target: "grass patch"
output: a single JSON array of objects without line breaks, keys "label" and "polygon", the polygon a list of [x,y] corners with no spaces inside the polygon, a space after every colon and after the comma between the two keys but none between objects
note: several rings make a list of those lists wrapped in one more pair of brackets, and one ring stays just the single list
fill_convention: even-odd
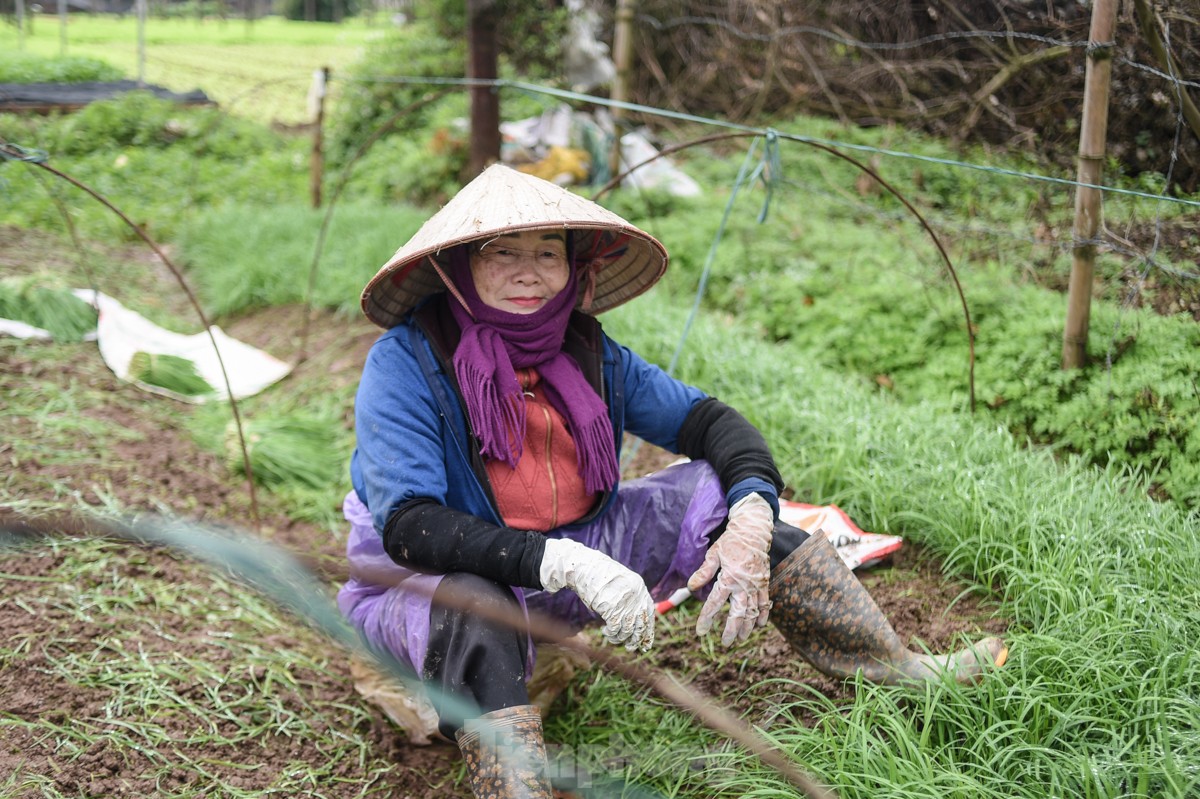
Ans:
[{"label": "grass patch", "polygon": [[[29,765],[19,766],[7,779],[11,789],[55,791],[34,766],[49,740],[70,773],[88,772],[75,766],[119,752],[131,766],[116,778],[97,773],[79,780],[80,796],[136,790],[160,796],[193,796],[196,779],[225,796],[251,796],[275,791],[308,792],[336,783],[358,782],[367,797],[372,782],[393,765],[376,754],[369,711],[350,699],[344,683],[344,654],[254,593],[198,565],[110,541],[64,540],[49,543],[34,555],[52,564],[46,574],[57,588],[20,599],[9,593],[0,603],[3,612],[37,616],[39,635],[0,651],[0,661],[8,673],[66,681],[81,703],[64,714],[51,712],[31,717],[10,707],[0,714],[0,732],[32,741]],[[316,748],[299,757],[294,741],[316,741]],[[243,766],[247,749],[257,751],[262,764]]]},{"label": "grass patch", "polygon": [[[306,195],[308,167],[307,145],[210,110],[179,108],[136,91],[114,101],[94,104],[79,116],[34,120],[0,113],[0,139],[50,152],[51,165],[100,193],[156,240],[165,242],[201,210],[234,202],[290,202]],[[16,201],[0,209],[0,224],[64,231],[67,227],[55,198],[66,206],[80,235],[113,243],[140,240],[116,215],[72,186],[32,166],[13,164],[4,167],[5,190]],[[78,149],[78,141],[92,142],[90,148]]]},{"label": "grass patch", "polygon": [[177,356],[139,351],[134,353],[130,361],[129,370],[131,378],[155,386],[186,396],[196,396],[212,394],[214,389],[198,372],[194,363],[189,359]]},{"label": "grass patch", "polygon": [[[908,403],[951,398],[964,409],[969,395],[969,356],[965,317],[949,273],[928,235],[894,198],[862,187],[853,168],[824,154],[784,142],[781,154],[787,181],[768,196],[760,184],[743,185],[717,245],[713,240],[733,195],[732,157],[689,161],[707,185],[732,187],[689,201],[630,193],[614,198],[616,209],[669,243],[674,271],[663,284],[678,301],[692,298],[707,265],[705,305],[755,326],[769,338],[790,343],[800,357],[842,372]],[[1065,285],[1070,256],[1046,231],[1071,226],[1066,195],[1033,184],[957,169],[951,182],[947,165],[908,165],[897,159],[887,176],[923,209],[948,247],[964,289],[975,333],[977,409],[1021,437],[1060,446],[1100,465],[1113,462],[1154,474],[1152,491],[1189,509],[1200,503],[1200,443],[1189,420],[1200,413],[1196,366],[1188,355],[1200,344],[1200,334],[1189,315],[1161,316],[1148,309],[1127,309],[1130,270],[1146,268],[1112,251],[1101,255],[1096,269],[1103,290],[1093,303],[1088,368],[1065,373],[1059,367],[1066,296],[1046,286]],[[1143,218],[1161,211],[1166,224],[1188,225],[1181,208],[1138,198],[1114,198],[1105,216]],[[842,138],[946,158],[955,154],[917,136],[855,132]],[[834,136],[830,123],[814,123],[807,135]],[[1164,268],[1185,249],[1157,255]],[[770,201],[765,224],[758,224],[758,212]]]},{"label": "grass patch", "polygon": [[99,59],[80,56],[55,56],[43,57],[20,51],[8,51],[0,54],[0,83],[71,83],[97,81],[114,81],[124,78],[121,71]]},{"label": "grass patch", "polygon": [[[149,18],[146,25],[145,81],[179,92],[201,89],[227,111],[249,118],[293,124],[309,121],[307,94],[314,70],[329,65],[335,78],[357,59],[364,45],[379,34],[362,19],[351,19],[339,25],[293,21],[274,16],[252,21]],[[138,65],[136,16],[75,15],[70,18],[67,34],[67,55],[101,60],[130,78],[136,77]],[[60,55],[60,34],[56,19],[38,17],[33,34],[24,39],[24,52],[46,58]],[[14,26],[0,28],[0,51],[17,52],[18,37]],[[341,87],[334,83],[331,100],[336,98]]]},{"label": "grass patch", "polygon": [[[180,236],[180,246],[207,309],[220,316],[250,309],[305,302],[318,231],[325,213],[295,204],[281,204],[268,208],[256,205],[229,205],[200,214]],[[424,211],[404,206],[383,208],[367,203],[342,202],[337,207],[317,271],[312,300],[315,305],[358,314],[360,290],[390,256],[419,227],[428,214]]]},{"label": "grass patch", "polygon": [[[997,677],[970,691],[938,684],[921,697],[882,688],[862,688],[850,708],[824,714],[815,729],[793,728],[780,740],[849,796],[907,795],[1044,796],[1048,784],[1060,795],[1115,797],[1143,784],[1149,796],[1185,796],[1197,786],[1194,768],[1200,757],[1193,699],[1200,687],[1200,659],[1180,644],[1200,634],[1193,598],[1200,596],[1200,545],[1193,534],[1200,518],[1146,497],[1147,476],[1113,466],[1098,470],[1079,459],[1057,459],[1050,450],[1024,448],[1006,433],[935,401],[909,406],[876,396],[856,382],[796,359],[789,346],[764,344],[742,325],[710,319],[696,327],[680,375],[746,411],[769,439],[791,488],[812,501],[837,503],[866,529],[898,533],[936,549],[953,572],[965,575],[1001,601],[997,611],[1014,620],[1013,659]],[[683,312],[648,297],[607,316],[608,328],[634,349],[653,349],[682,329]],[[765,773],[751,781],[762,790],[779,784]],[[736,777],[745,796],[745,773]]]},{"label": "grass patch", "polygon": [[[251,465],[256,482],[274,488],[293,486],[330,491],[341,482],[343,468],[349,457],[349,450],[332,407],[324,413],[302,410],[280,413],[259,402],[260,409],[250,416],[243,415],[242,428]],[[221,456],[231,476],[245,477],[244,460],[235,423],[225,406],[197,413],[193,426],[197,439],[211,451]]]},{"label": "grass patch", "polygon": [[46,331],[55,339],[65,341],[78,341],[87,333],[95,330],[97,318],[95,309],[65,289],[42,285],[33,278],[18,278],[0,279],[0,318],[21,321]]}]

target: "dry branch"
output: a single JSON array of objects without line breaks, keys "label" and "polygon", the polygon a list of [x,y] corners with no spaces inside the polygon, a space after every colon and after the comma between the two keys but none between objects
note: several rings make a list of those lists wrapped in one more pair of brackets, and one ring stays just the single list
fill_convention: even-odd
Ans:
[{"label": "dry branch", "polygon": [[1064,46],[1057,46],[1016,56],[1011,60],[971,97],[971,107],[963,123],[960,133],[962,137],[968,135],[974,128],[984,107],[991,103],[996,93],[1019,73],[1027,69],[1065,56],[1072,52],[1072,48]]},{"label": "dry branch", "polygon": [[[1083,57],[1063,58],[1071,50],[1083,51],[1087,38],[1089,6],[1065,0],[973,0],[967,3],[942,0],[894,7],[858,0],[834,4],[799,0],[640,0],[638,48],[644,57],[634,94],[638,102],[747,123],[805,113],[825,115],[856,124],[899,123],[937,135],[1007,146],[1020,146],[1036,135],[1038,150],[1063,170],[1073,170],[1084,79]],[[1196,134],[1173,147],[1176,117],[1162,111],[1177,95],[1177,86],[1161,73],[1200,61],[1200,14],[1160,2],[1159,20],[1170,27],[1170,63],[1152,52],[1156,36],[1122,36],[1114,49],[1113,102],[1125,111],[1110,120],[1110,155],[1121,160],[1129,174],[1172,169],[1172,187],[1189,193],[1200,187],[1200,108],[1189,99],[1183,113]],[[1137,24],[1135,3],[1122,3],[1118,30]],[[1156,7],[1150,0],[1139,0],[1144,13]]]},{"label": "dry branch", "polygon": [[[1154,15],[1149,6],[1147,0],[1135,0],[1135,7],[1141,32],[1157,61],[1168,74],[1178,77],[1178,67],[1160,36],[1158,27],[1155,23]],[[1183,115],[1194,135],[1200,139],[1200,111],[1192,100],[1186,88],[1179,83],[1175,87],[1182,107]]]}]

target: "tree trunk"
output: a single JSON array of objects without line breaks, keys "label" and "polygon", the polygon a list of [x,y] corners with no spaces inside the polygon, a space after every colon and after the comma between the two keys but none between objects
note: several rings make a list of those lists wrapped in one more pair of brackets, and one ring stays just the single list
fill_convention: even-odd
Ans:
[{"label": "tree trunk", "polygon": [[[468,171],[467,178],[472,178],[500,159],[499,104],[498,92],[494,86],[475,86],[470,89],[470,137]],[[495,0],[467,0],[467,25],[468,47],[467,77],[484,80],[496,80],[498,56],[496,36],[496,19]]]},{"label": "tree trunk", "polygon": [[[636,0],[618,0],[615,24],[613,54],[616,71],[611,92],[611,99],[618,102],[626,102],[628,98],[632,75],[633,28]],[[627,110],[614,106],[612,110],[614,135],[609,167],[610,176],[615,177],[621,173],[621,149],[622,121],[627,115]]]}]

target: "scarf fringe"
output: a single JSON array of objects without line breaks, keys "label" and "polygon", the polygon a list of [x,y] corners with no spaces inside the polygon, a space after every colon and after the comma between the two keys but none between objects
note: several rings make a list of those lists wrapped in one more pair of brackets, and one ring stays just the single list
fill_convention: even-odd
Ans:
[{"label": "scarf fringe", "polygon": [[[514,468],[522,453],[526,427],[525,403],[519,388],[502,396],[493,376],[470,363],[456,360],[454,366],[460,389],[467,407],[470,424],[481,444],[481,455],[500,460]],[[499,409],[499,413],[494,415],[486,413],[487,408]]]},{"label": "scarf fringe", "polygon": [[611,489],[617,483],[619,472],[615,451],[613,428],[607,414],[595,417],[588,423],[573,431],[576,445],[577,463],[587,491],[595,493]]}]

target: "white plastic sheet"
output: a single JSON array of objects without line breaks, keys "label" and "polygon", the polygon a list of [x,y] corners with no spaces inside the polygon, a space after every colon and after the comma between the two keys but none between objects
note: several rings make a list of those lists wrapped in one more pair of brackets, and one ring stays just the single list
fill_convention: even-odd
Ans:
[{"label": "white plastic sheet", "polygon": [[[212,326],[212,340],[206,332],[188,335],[165,330],[105,294],[87,289],[76,289],[73,294],[97,308],[98,322],[96,338],[101,356],[110,369],[120,378],[150,392],[188,402],[198,403],[227,399],[226,382],[220,365],[223,360],[233,396],[238,399],[254,395],[286,376],[292,367],[265,352],[229,336],[216,326]],[[133,355],[138,351],[176,356],[192,360],[200,376],[217,390],[213,395],[192,397],[167,390],[130,378],[129,367]],[[213,339],[220,353],[220,361],[213,345]]]}]

